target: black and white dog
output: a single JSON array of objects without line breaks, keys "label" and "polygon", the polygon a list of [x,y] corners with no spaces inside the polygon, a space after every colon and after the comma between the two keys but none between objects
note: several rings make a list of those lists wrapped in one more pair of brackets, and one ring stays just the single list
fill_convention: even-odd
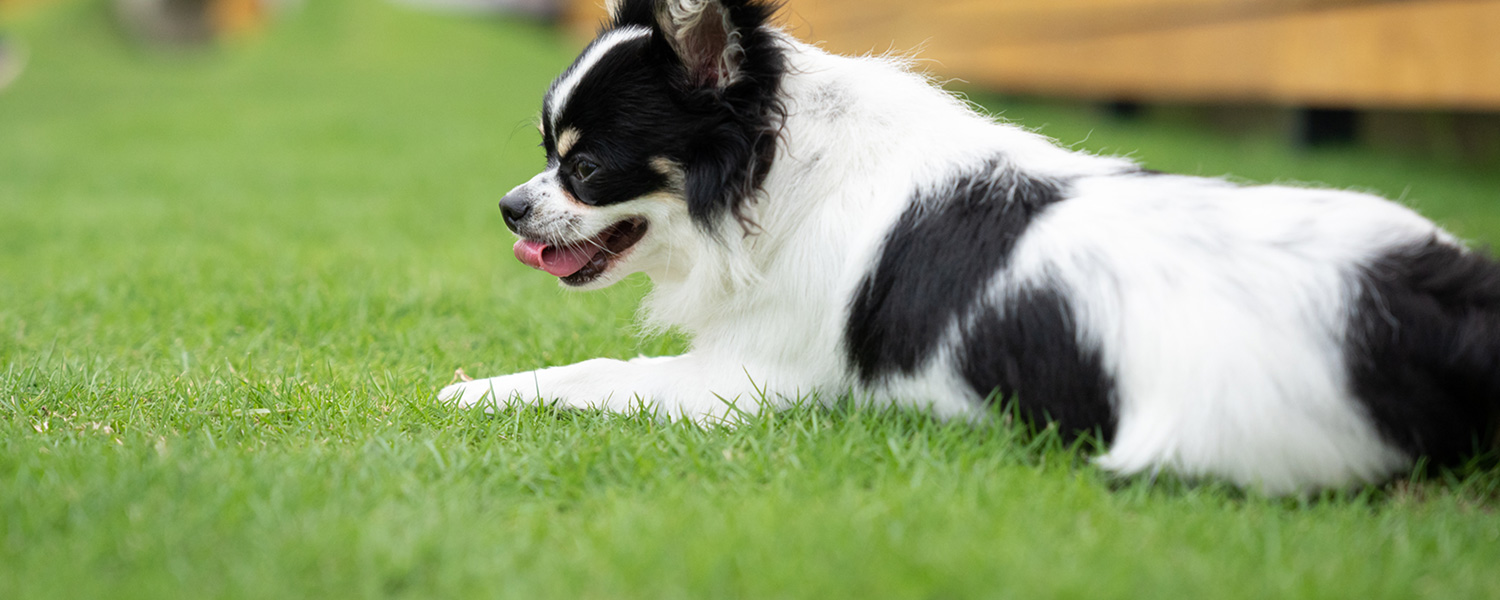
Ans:
[{"label": "black and white dog", "polygon": [[1019,127],[992,121],[895,59],[835,56],[794,39],[768,22],[773,9],[763,0],[624,0],[613,2],[607,27],[548,91],[540,120],[548,167],[500,201],[506,224],[519,235],[516,257],[576,288],[603,288],[634,272],[647,272],[655,286],[642,311],[649,325],[690,333],[691,351],[683,356],[588,362],[450,385],[439,397],[462,405],[537,402],[622,412],[646,405],[671,417],[714,423],[810,397],[917,406],[944,417],[981,418],[992,399],[1015,403],[1022,415],[1072,432],[1097,430],[1109,448],[1097,464],[1122,475],[1163,469],[1189,476],[1213,476],[1274,494],[1381,481],[1427,457],[1439,462],[1459,459],[1490,439],[1500,402],[1500,268],[1407,208],[1370,195],[1334,190],[1252,185],[1147,172],[1130,161],[1071,152]]}]

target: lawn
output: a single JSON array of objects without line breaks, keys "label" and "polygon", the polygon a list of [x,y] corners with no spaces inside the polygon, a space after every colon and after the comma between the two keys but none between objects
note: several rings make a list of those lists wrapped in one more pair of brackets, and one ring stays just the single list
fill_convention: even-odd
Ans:
[{"label": "lawn", "polygon": [[[493,417],[438,406],[431,398],[457,368],[483,376],[585,359],[679,352],[682,339],[638,337],[630,324],[644,279],[599,293],[572,294],[513,260],[495,201],[540,165],[532,119],[547,81],[572,58],[577,42],[538,25],[411,12],[382,2],[312,1],[264,38],[185,56],[144,49],[121,38],[101,1],[71,2],[43,10],[12,26],[32,58],[19,83],[0,94],[0,598],[721,597],[1221,597],[1500,598],[1500,473],[1482,467],[1353,493],[1290,501],[1248,497],[1221,486],[1110,479],[1088,465],[1084,453],[1014,427],[943,424],[916,413],[800,409],[725,431],[590,414],[520,411]],[[1267,137],[1236,138],[1150,122],[1118,123],[1083,109],[1003,101],[994,109],[1082,149],[1136,155],[1154,169],[1268,181],[1319,182],[1398,196],[1471,240],[1500,243],[1500,176],[1482,170],[1354,149],[1295,153]]]}]

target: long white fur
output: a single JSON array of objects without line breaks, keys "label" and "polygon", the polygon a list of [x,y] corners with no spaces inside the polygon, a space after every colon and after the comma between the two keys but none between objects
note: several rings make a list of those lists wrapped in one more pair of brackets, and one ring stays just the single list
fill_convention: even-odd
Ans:
[{"label": "long white fur", "polygon": [[[622,361],[603,359],[448,386],[439,397],[465,405],[522,401],[630,412],[644,404],[673,418],[719,423],[808,396],[830,401],[850,393],[862,402],[919,406],[949,418],[981,416],[982,399],[964,384],[955,367],[958,321],[924,371],[872,389],[859,386],[841,348],[851,294],[876,261],[884,236],[921,190],[932,189],[981,157],[1004,155],[1014,167],[1030,175],[1074,180],[1069,199],[1044,212],[1016,245],[1009,269],[991,281],[987,300],[992,306],[1022,283],[1046,280],[1068,291],[1085,347],[1098,349],[1117,386],[1118,433],[1099,465],[1121,474],[1166,469],[1191,476],[1212,475],[1275,494],[1379,480],[1410,465],[1412,458],[1381,441],[1349,390],[1339,347],[1355,270],[1384,248],[1447,235],[1406,208],[1360,193],[1287,187],[1237,187],[1210,178],[1121,176],[1131,162],[1070,151],[1023,129],[989,119],[892,59],[837,57],[783,35],[790,65],[781,87],[788,111],[778,153],[751,214],[761,229],[751,237],[705,235],[691,223],[681,199],[661,194],[601,209],[584,208],[557,195],[544,209],[574,217],[572,236],[586,237],[627,216],[646,216],[652,225],[647,237],[591,288],[605,286],[630,272],[646,271],[655,283],[642,312],[650,326],[681,329],[692,337],[692,351],[681,356]],[[556,89],[568,92],[611,45],[600,43]],[[525,185],[556,186],[555,174],[547,172]],[[554,92],[558,111],[569,94]]]}]

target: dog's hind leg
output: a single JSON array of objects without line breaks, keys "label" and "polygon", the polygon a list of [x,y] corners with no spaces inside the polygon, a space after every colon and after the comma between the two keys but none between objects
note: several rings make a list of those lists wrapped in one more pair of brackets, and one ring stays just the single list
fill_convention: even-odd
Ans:
[{"label": "dog's hind leg", "polygon": [[1500,265],[1478,253],[1435,240],[1388,253],[1365,267],[1345,349],[1352,390],[1387,441],[1414,457],[1427,457],[1435,464],[1450,464],[1491,445],[1500,405]]}]

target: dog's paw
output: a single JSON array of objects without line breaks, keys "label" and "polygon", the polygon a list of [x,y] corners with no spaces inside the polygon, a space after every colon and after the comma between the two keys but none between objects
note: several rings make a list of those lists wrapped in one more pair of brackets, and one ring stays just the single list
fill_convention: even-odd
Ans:
[{"label": "dog's paw", "polygon": [[440,391],[437,396],[439,401],[465,408],[477,405],[485,405],[490,411],[515,397],[513,392],[499,390],[493,384],[493,380],[477,380],[457,383],[447,386]]},{"label": "dog's paw", "polygon": [[438,392],[437,397],[439,402],[454,404],[467,407],[472,405],[482,399],[483,395],[478,392],[482,391],[471,384],[475,382],[461,382],[448,385]]},{"label": "dog's paw", "polygon": [[539,398],[535,377],[530,373],[520,373],[505,376],[458,382],[444,387],[437,395],[438,401],[464,408],[480,405],[490,412],[510,404],[535,402]]}]

